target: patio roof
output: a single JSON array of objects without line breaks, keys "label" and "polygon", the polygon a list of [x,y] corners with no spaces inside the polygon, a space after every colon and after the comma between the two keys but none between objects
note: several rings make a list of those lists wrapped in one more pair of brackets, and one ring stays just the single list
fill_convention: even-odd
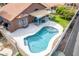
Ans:
[{"label": "patio roof", "polygon": [[51,12],[47,10],[40,10],[38,11],[37,11],[30,13],[31,16],[38,17],[43,17],[49,14]]}]

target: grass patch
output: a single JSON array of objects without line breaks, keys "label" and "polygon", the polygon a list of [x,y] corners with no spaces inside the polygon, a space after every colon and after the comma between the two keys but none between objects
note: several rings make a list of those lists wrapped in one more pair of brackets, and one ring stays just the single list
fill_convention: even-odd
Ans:
[{"label": "grass patch", "polygon": [[69,20],[61,18],[59,15],[55,15],[55,18],[53,19],[52,20],[58,23],[62,26],[64,27],[62,28],[66,28],[69,23]]}]

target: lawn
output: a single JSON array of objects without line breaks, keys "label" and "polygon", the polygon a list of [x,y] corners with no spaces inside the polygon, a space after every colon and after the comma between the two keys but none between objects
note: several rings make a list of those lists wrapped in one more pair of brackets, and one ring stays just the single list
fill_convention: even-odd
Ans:
[{"label": "lawn", "polygon": [[62,18],[58,15],[55,15],[55,19],[51,19],[54,21],[58,23],[62,26],[64,27],[62,28],[66,28],[69,22],[68,20]]}]

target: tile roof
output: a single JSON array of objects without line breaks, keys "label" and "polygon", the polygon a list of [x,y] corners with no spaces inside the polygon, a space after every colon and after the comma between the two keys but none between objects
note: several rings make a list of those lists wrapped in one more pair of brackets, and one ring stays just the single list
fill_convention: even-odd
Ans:
[{"label": "tile roof", "polygon": [[[32,4],[33,3],[10,3],[4,6],[0,9],[0,16],[1,16],[6,19],[10,21],[11,21],[22,12]],[[58,4],[56,3],[57,4],[54,3],[40,3],[43,5],[48,8],[52,6],[54,6]]]},{"label": "tile roof", "polygon": [[8,4],[0,9],[0,16],[1,16],[10,21],[11,21],[18,15],[22,12],[24,11],[22,10],[24,10],[30,6],[32,4],[30,3],[11,3],[9,4]]},{"label": "tile roof", "polygon": [[35,17],[43,17],[49,14],[51,12],[47,10],[40,10],[36,11],[29,14]]}]

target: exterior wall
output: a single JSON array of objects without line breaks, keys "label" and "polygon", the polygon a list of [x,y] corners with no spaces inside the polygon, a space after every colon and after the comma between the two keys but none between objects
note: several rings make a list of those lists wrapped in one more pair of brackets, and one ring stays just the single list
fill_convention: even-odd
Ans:
[{"label": "exterior wall", "polygon": [[[11,32],[15,32],[14,31],[20,28],[24,28],[20,25],[19,26],[18,20],[22,20],[20,19],[14,18],[16,19],[11,22],[10,23],[10,27],[7,29]],[[28,23],[32,23],[32,22],[34,18],[33,16],[29,16],[27,17],[28,19]]]},{"label": "exterior wall", "polygon": [[71,32],[66,45],[64,52],[66,56],[72,56],[74,51],[74,48],[77,36],[79,28],[79,16],[76,20],[75,18],[76,21],[72,30],[72,32]]},{"label": "exterior wall", "polygon": [[10,25],[9,31],[12,32],[16,30],[18,28],[20,28],[17,22],[19,20],[17,19],[13,20],[11,23],[11,27]]},{"label": "exterior wall", "polygon": [[34,17],[29,15],[28,18],[28,22],[31,23],[32,23],[32,22],[34,18]]},{"label": "exterior wall", "polygon": [[21,28],[21,25],[20,27],[17,21],[20,20],[15,18],[16,19],[12,21],[10,27],[7,29],[11,32],[13,32],[19,28]]},{"label": "exterior wall", "polygon": [[75,44],[73,54],[73,56],[79,56],[79,30],[78,32]]}]

